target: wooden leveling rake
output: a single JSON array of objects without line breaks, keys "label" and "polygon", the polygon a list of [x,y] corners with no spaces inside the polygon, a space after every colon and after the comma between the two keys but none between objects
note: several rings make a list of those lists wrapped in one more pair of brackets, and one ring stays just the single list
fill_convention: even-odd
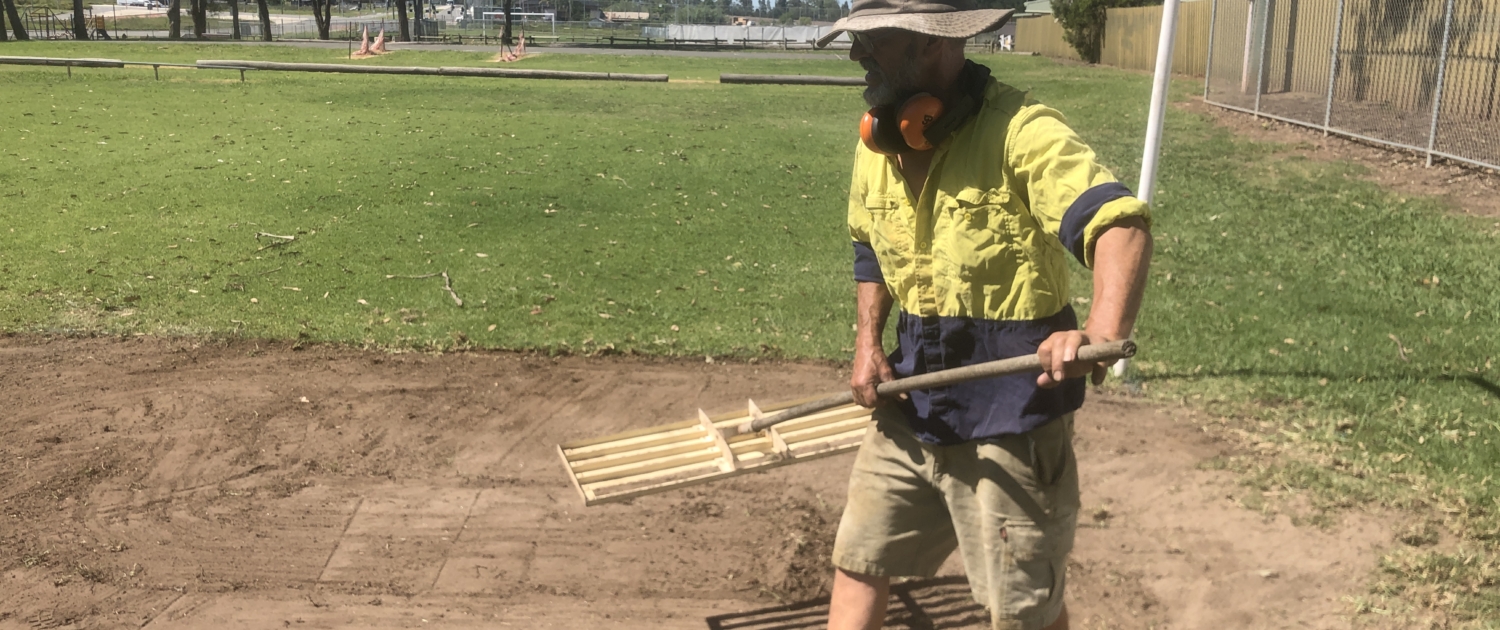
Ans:
[{"label": "wooden leveling rake", "polygon": [[[559,445],[558,450],[570,479],[587,506],[620,501],[836,454],[859,447],[871,417],[871,410],[855,405],[850,391],[827,397],[760,407],[751,399],[746,413],[732,413],[711,417],[701,410],[696,419]],[[1035,354],[930,373],[883,383],[876,390],[883,397],[988,378],[1042,371],[1041,363]],[[1133,356],[1137,346],[1130,340],[1084,346],[1079,351],[1078,360],[1089,362],[1115,361]]]}]

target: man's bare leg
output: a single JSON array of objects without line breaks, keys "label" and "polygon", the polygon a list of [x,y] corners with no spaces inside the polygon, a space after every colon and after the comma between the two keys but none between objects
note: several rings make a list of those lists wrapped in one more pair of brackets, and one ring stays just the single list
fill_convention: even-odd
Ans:
[{"label": "man's bare leg", "polygon": [[[846,572],[836,567],[830,603],[829,630],[878,630],[883,626],[889,595],[890,578]],[[1063,630],[1067,627],[1065,619],[1060,618],[1064,623]]]}]

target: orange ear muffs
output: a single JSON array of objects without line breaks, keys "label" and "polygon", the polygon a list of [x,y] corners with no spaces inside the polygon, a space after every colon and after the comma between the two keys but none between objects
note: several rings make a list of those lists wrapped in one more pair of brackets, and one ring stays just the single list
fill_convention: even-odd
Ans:
[{"label": "orange ear muffs", "polygon": [[876,141],[875,134],[875,128],[878,122],[877,113],[877,109],[871,109],[864,114],[860,123],[860,137],[865,147],[869,150],[875,153],[885,155],[892,155],[882,149]]},{"label": "orange ear muffs", "polygon": [[[863,117],[860,126],[860,136],[865,146],[873,152],[889,156],[914,151],[924,151],[932,149],[934,145],[924,135],[926,130],[943,115],[944,107],[940,100],[926,93],[920,93],[905,100],[898,108],[884,107],[871,108]],[[899,116],[893,114],[893,109],[899,109]]]},{"label": "orange ear muffs", "polygon": [[889,115],[889,108],[880,107],[869,110],[862,118],[860,128],[861,139],[868,150],[879,154],[889,156],[894,156],[909,150],[901,136],[898,126],[890,122],[893,117]]},{"label": "orange ear muffs", "polygon": [[931,150],[933,146],[924,135],[925,131],[942,115],[944,110],[942,102],[937,98],[925,93],[920,93],[911,97],[902,105],[899,123],[900,134],[911,149],[918,151]]}]

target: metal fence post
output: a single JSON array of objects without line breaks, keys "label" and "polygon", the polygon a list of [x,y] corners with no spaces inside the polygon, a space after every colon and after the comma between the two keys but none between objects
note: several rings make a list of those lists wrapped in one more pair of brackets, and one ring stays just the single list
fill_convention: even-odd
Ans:
[{"label": "metal fence post", "polygon": [[1260,115],[1260,108],[1261,96],[1264,91],[1264,73],[1266,62],[1266,42],[1270,28],[1271,4],[1274,0],[1255,0],[1253,1],[1264,3],[1259,12],[1261,25],[1261,37],[1256,51],[1257,59],[1257,76],[1255,89],[1256,93],[1253,110],[1256,117]]},{"label": "metal fence post", "polygon": [[1206,102],[1209,99],[1210,91],[1210,86],[1214,47],[1214,36],[1216,28],[1216,19],[1219,0],[1213,0],[1211,4],[1211,10],[1208,39],[1207,61],[1206,62],[1204,84],[1204,92],[1203,97]]},{"label": "metal fence post", "polygon": [[1324,136],[1328,136],[1331,123],[1331,112],[1339,57],[1338,53],[1341,45],[1342,28],[1345,0],[1338,0],[1336,19],[1330,56],[1330,67],[1323,125]]},{"label": "metal fence post", "polygon": [[1429,139],[1427,149],[1426,166],[1431,167],[1436,138],[1436,128],[1440,112],[1451,31],[1451,25],[1455,0],[1447,0],[1442,45],[1440,52],[1437,80],[1434,92],[1434,98],[1429,134]]}]

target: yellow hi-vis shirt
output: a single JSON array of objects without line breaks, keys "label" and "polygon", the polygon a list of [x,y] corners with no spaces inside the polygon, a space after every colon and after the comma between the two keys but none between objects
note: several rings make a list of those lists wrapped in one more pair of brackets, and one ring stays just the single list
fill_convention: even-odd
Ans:
[{"label": "yellow hi-vis shirt", "polygon": [[[914,199],[894,159],[858,146],[848,206],[857,282],[883,282],[899,303],[898,346],[889,358],[898,378],[1031,353],[1053,332],[1078,328],[1069,301],[1067,255],[1092,268],[1094,241],[1114,222],[1130,216],[1150,220],[1148,208],[1097,162],[1095,154],[1067,125],[1061,113],[1030,100],[1026,94],[991,79],[980,111],[936,148],[921,196]],[[945,444],[1022,433],[1082,406],[1085,384],[1081,377],[1053,389],[1038,389],[1031,374],[914,392],[900,404],[917,435],[926,442]]]}]

